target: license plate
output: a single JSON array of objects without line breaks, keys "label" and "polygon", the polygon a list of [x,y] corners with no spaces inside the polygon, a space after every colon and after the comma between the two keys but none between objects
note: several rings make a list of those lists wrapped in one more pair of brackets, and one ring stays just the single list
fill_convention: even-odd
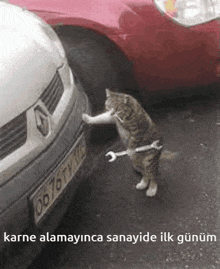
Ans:
[{"label": "license plate", "polygon": [[42,219],[45,215],[52,207],[56,202],[58,198],[67,186],[82,163],[86,156],[86,145],[84,136],[82,135],[78,140],[69,154],[50,177],[46,179],[42,185],[34,192],[30,198],[31,203],[33,208],[34,220],[36,225],[39,224]]}]

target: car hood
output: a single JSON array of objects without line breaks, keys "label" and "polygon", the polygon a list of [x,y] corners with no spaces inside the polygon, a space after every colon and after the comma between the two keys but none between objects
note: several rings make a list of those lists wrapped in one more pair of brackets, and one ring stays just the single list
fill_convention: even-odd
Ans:
[{"label": "car hood", "polygon": [[0,3],[0,36],[2,37],[0,40],[0,119],[0,127],[2,126],[34,104],[40,96],[53,77],[58,67],[62,66],[62,59],[49,38],[43,30],[41,21],[37,23],[37,18],[32,16],[30,12],[25,11],[20,8],[8,4]]}]

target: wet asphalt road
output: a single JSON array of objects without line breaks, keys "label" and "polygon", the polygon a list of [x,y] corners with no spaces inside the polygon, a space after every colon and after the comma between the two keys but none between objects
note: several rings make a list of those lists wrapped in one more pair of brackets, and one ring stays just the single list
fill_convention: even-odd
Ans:
[{"label": "wet asphalt road", "polygon": [[[32,264],[29,269],[41,268],[60,269],[91,269],[130,268],[181,269],[185,268],[200,269],[220,268],[219,246],[220,234],[219,226],[220,216],[220,196],[219,161],[220,145],[219,141],[220,115],[220,96],[209,98],[197,99],[176,103],[172,106],[159,106],[148,111],[163,133],[165,142],[165,149],[180,153],[179,157],[172,161],[162,160],[160,166],[159,187],[157,195],[151,198],[146,197],[145,192],[136,190],[135,186],[140,179],[140,175],[136,174],[132,169],[131,163],[127,157],[120,157],[114,163],[109,163],[104,155],[106,151],[100,153],[99,162],[95,168],[93,174],[82,183],[67,213],[59,227],[56,231],[56,235],[64,234],[69,235],[99,235],[99,242],[85,242],[84,238],[76,244],[69,242],[49,243],[38,258]],[[124,149],[119,139],[113,137],[109,149],[116,151]],[[170,232],[170,242],[161,242],[161,232]],[[141,242],[140,235],[145,235],[145,241],[149,240],[147,234],[157,236],[150,242]],[[116,242],[120,239],[112,235],[125,235],[126,242]],[[189,235],[198,235],[198,241],[190,239]],[[137,242],[128,235],[139,235]],[[216,235],[216,243],[213,238],[207,235]],[[178,236],[183,234],[184,242]]]}]

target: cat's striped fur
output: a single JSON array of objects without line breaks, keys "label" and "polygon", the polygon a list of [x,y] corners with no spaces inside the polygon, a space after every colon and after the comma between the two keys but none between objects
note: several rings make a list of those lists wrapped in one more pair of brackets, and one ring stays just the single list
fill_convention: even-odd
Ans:
[{"label": "cat's striped fur", "polygon": [[143,177],[141,181],[136,186],[137,189],[144,189],[148,187],[146,194],[149,196],[154,196],[157,191],[157,187],[156,178],[158,173],[159,161],[162,149],[161,150],[151,149],[144,152],[134,152],[135,148],[146,145],[150,145],[153,142],[159,140],[159,145],[162,145],[162,137],[157,127],[146,112],[137,101],[131,96],[126,94],[114,92],[106,88],[106,103],[105,101],[106,112],[97,116],[93,117],[86,114],[82,116],[83,120],[89,124],[94,124],[115,123],[119,134],[125,146],[129,151],[129,156],[132,161],[135,170],[141,173]]}]

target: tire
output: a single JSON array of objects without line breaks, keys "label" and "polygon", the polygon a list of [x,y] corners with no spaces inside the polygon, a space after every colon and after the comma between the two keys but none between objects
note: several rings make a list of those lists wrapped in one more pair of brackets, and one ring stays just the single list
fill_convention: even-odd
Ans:
[{"label": "tire", "polygon": [[105,89],[108,88],[114,87],[118,88],[121,93],[126,89],[132,89],[130,94],[135,95],[138,91],[138,86],[132,74],[132,65],[119,48],[117,48],[115,44],[106,37],[98,34],[87,29],[84,29],[80,27],[68,26],[56,26],[55,30],[60,38],[66,52],[69,64],[74,74],[80,82],[88,96],[92,105],[92,112],[96,113],[104,110],[105,94]]}]

